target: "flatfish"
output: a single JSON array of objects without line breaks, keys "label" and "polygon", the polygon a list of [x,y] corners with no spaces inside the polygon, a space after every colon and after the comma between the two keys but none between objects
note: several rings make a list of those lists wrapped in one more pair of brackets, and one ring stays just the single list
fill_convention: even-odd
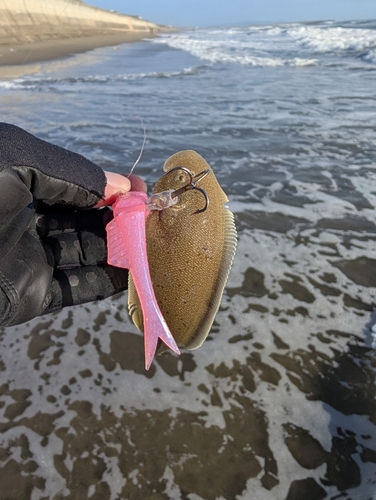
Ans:
[{"label": "flatfish", "polygon": [[[209,332],[217,312],[235,253],[237,238],[233,215],[225,205],[228,199],[207,162],[196,151],[186,150],[175,154],[166,161],[163,168],[166,173],[156,182],[153,193],[158,193],[168,190],[178,190],[189,183],[189,176],[187,170],[191,173],[191,178],[208,169],[208,174],[199,183],[200,189],[190,189],[180,195],[176,204],[160,211],[152,210],[146,219],[146,238],[148,262],[155,295],[162,314],[179,348],[196,349],[203,343]],[[143,317],[140,303],[133,281],[130,275],[128,306],[131,319],[139,329],[143,332]]]}]

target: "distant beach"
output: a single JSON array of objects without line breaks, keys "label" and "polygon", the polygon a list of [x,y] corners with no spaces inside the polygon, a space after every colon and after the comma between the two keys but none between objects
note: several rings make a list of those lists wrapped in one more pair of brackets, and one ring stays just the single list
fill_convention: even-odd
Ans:
[{"label": "distant beach", "polygon": [[[0,0],[0,77],[5,77],[9,74],[13,75],[18,72],[15,67],[40,61],[51,60],[100,47],[115,45],[122,43],[138,41],[145,38],[152,37],[159,33],[169,31],[168,27],[155,24],[144,20],[137,16],[126,15],[93,7],[79,0],[55,0],[51,2],[44,0]],[[21,67],[19,73],[22,73]]]}]

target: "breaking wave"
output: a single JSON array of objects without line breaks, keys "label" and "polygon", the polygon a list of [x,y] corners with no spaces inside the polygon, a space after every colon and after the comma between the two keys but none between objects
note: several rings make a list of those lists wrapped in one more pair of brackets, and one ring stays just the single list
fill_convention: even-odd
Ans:
[{"label": "breaking wave", "polygon": [[[229,63],[256,66],[309,66],[316,65],[320,62],[317,56],[321,54],[330,54],[361,59],[368,63],[374,64],[376,60],[376,30],[369,27],[356,26],[352,24],[340,26],[328,21],[317,25],[307,25],[295,23],[276,26],[254,26],[221,30],[201,31],[176,35],[169,35],[153,40],[153,43],[163,43],[174,49],[179,49],[187,52],[203,60],[213,63]],[[296,57],[297,52],[301,55],[302,47],[308,58]]]}]

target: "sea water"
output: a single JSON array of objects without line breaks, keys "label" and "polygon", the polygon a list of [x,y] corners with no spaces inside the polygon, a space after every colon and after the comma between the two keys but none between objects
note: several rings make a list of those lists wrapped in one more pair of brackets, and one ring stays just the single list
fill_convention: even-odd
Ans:
[{"label": "sea water", "polygon": [[276,500],[327,499],[367,500],[376,498],[376,351],[371,347],[375,337],[376,251],[376,21],[338,23],[331,22],[233,27],[175,33],[139,43],[103,48],[55,62],[40,64],[34,74],[0,82],[1,120],[19,125],[39,137],[86,156],[106,169],[127,174],[138,155],[144,134],[135,116],[144,120],[147,137],[145,150],[137,171],[151,186],[161,176],[163,161],[180,149],[195,149],[209,161],[229,198],[229,208],[234,212],[239,235],[238,251],[219,312],[207,342],[197,351],[158,357],[148,373],[143,368],[143,339],[127,318],[126,295],[74,308],[2,331],[0,342],[0,497],[12,488],[16,498],[46,499],[79,498],[103,499]]}]

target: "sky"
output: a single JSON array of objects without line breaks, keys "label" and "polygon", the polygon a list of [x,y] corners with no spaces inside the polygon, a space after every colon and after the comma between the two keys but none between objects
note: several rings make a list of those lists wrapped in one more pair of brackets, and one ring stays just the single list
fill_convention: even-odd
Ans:
[{"label": "sky", "polygon": [[199,27],[242,24],[247,23],[280,22],[326,20],[345,20],[376,19],[376,0],[260,0],[139,0],[135,1],[121,0],[86,0],[85,3],[106,9],[112,9],[125,14],[139,15],[145,19],[160,24],[165,24],[180,27]]}]

